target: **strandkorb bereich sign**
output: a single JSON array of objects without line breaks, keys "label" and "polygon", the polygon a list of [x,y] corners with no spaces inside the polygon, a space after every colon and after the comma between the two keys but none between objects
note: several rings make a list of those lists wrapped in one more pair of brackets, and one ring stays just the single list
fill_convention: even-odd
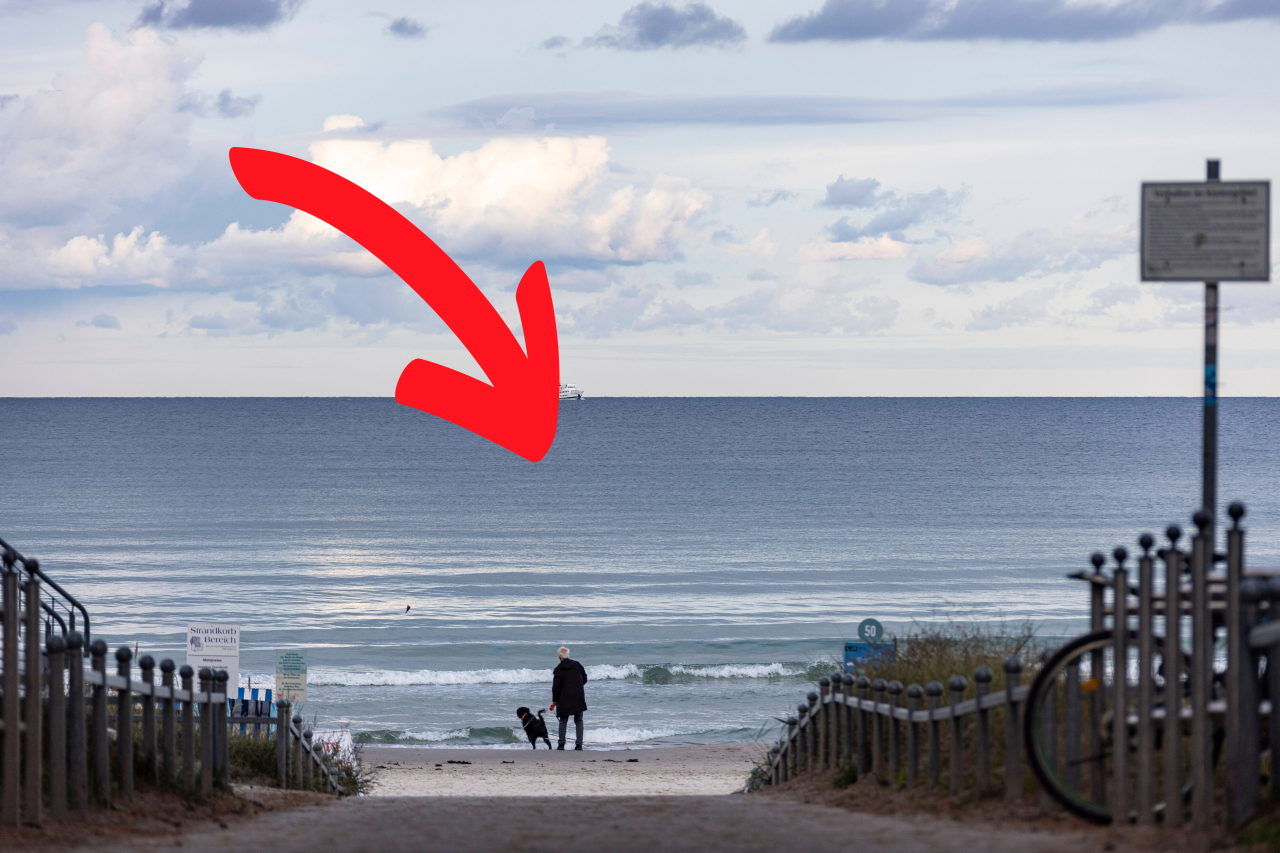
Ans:
[{"label": "strandkorb bereich sign", "polygon": [[187,634],[187,663],[198,673],[201,668],[220,669],[228,672],[228,691],[234,697],[239,677],[240,626],[231,624],[189,623]]}]

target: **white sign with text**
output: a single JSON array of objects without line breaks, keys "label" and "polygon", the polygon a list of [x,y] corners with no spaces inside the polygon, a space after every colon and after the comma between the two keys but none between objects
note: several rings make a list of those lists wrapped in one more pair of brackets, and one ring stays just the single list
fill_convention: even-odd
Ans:
[{"label": "white sign with text", "polygon": [[202,623],[189,623],[187,635],[187,664],[195,670],[198,686],[198,674],[201,667],[228,672],[227,690],[231,698],[236,698],[239,675],[240,625]]}]

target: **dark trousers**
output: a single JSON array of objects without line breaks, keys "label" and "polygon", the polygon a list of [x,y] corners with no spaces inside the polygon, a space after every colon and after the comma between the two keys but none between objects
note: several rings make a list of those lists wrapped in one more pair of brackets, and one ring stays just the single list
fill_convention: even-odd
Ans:
[{"label": "dark trousers", "polygon": [[[581,713],[571,715],[575,723],[576,731],[576,738],[575,747],[581,747],[583,742],[583,717]],[[564,716],[559,718],[559,746],[562,747],[565,745],[569,716]]]}]

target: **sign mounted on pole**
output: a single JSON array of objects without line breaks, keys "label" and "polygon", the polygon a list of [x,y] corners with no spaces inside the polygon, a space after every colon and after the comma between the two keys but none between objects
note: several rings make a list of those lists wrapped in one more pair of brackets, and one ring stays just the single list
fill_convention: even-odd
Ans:
[{"label": "sign mounted on pole", "polygon": [[1270,215],[1269,181],[1207,181],[1190,182],[1143,183],[1141,217],[1141,280],[1148,281],[1270,281]]},{"label": "sign mounted on pole", "polygon": [[187,662],[196,672],[197,680],[199,670],[205,667],[216,670],[225,670],[228,674],[228,692],[234,699],[239,679],[239,661],[240,629],[239,625],[200,623],[192,623],[188,625],[187,644]]},{"label": "sign mounted on pole", "polygon": [[282,650],[277,652],[275,683],[275,695],[277,699],[284,698],[295,703],[306,701],[307,679],[307,659],[306,650]]}]

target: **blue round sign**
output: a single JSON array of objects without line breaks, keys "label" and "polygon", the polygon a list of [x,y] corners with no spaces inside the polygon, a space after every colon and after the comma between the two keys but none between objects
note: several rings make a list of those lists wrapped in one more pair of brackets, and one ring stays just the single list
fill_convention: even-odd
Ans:
[{"label": "blue round sign", "polygon": [[883,627],[876,619],[869,618],[863,620],[858,627],[858,636],[863,642],[870,643],[878,643],[884,634]]}]

